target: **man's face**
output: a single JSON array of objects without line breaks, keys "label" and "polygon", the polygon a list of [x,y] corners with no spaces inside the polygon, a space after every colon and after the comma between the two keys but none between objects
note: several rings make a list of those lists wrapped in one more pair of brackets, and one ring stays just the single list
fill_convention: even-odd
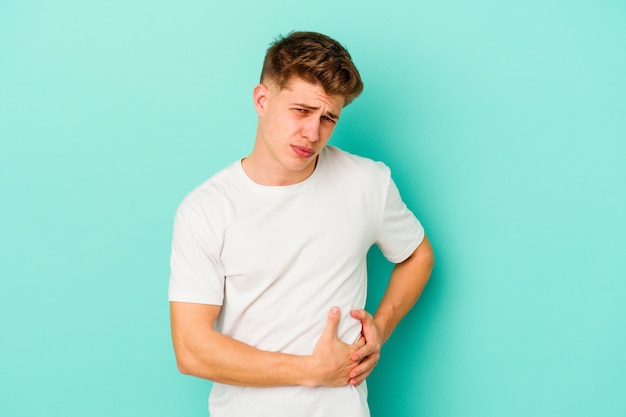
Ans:
[{"label": "man's face", "polygon": [[313,172],[317,155],[330,139],[344,104],[344,98],[340,96],[328,96],[321,86],[310,83],[294,77],[282,90],[272,82],[257,86],[254,93],[255,105],[259,118],[259,127],[254,152],[256,158],[261,161],[265,170],[284,179],[291,178],[285,182],[297,182],[306,178]]}]

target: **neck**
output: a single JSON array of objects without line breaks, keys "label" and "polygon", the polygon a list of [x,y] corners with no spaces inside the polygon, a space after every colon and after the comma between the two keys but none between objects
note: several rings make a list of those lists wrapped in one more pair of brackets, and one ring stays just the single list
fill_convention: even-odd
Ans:
[{"label": "neck", "polygon": [[259,158],[254,152],[241,161],[242,167],[246,175],[254,182],[261,185],[272,186],[286,186],[296,184],[302,182],[312,175],[317,164],[317,159],[300,171],[291,171],[277,164],[266,164],[262,162],[262,158]]}]

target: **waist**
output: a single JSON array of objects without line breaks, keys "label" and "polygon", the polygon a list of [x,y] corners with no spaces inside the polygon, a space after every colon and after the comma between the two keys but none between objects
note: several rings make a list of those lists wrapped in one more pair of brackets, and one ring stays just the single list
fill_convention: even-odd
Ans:
[{"label": "waist", "polygon": [[339,387],[310,387],[296,386],[261,388],[243,387],[214,383],[209,400],[209,409],[211,417],[229,417],[243,415],[247,417],[265,417],[269,415],[277,417],[369,417],[369,411],[367,403],[367,387],[365,382],[358,387],[349,386]]}]

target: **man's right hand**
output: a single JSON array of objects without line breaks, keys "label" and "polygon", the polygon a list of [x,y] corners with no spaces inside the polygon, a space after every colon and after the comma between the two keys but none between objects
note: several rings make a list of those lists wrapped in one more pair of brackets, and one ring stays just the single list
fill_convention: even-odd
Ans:
[{"label": "man's right hand", "polygon": [[314,373],[316,378],[312,385],[318,385],[334,387],[349,385],[350,377],[350,372],[359,363],[351,359],[352,354],[365,345],[365,340],[362,338],[354,344],[347,344],[341,341],[337,335],[337,331],[340,319],[340,309],[334,306],[329,313],[326,326],[316,345],[312,357],[312,364]]}]

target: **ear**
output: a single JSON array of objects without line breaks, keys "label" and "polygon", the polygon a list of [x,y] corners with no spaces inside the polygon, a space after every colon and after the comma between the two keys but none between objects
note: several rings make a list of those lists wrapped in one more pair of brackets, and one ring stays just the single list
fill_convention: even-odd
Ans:
[{"label": "ear", "polygon": [[253,102],[257,113],[260,118],[265,112],[270,92],[269,88],[263,84],[259,84],[254,88],[253,93]]}]

